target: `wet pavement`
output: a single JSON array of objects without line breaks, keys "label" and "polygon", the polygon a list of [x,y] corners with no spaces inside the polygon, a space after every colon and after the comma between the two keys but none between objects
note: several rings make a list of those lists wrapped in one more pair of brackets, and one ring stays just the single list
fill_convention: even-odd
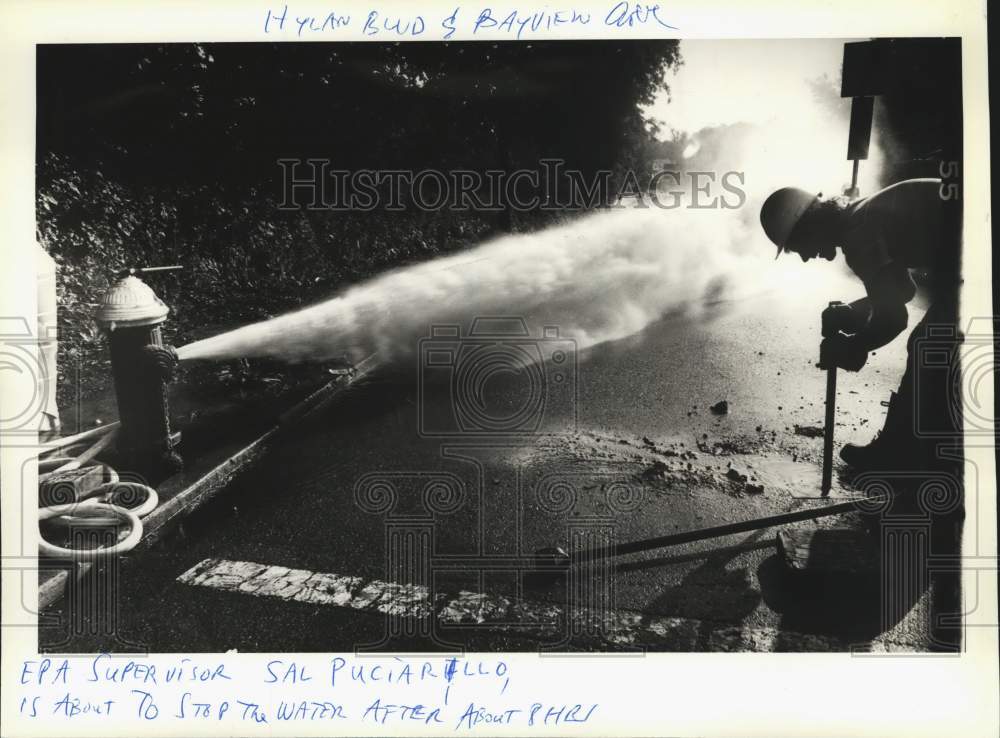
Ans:
[{"label": "wet pavement", "polygon": [[[845,577],[793,573],[776,554],[774,528],[648,551],[563,570],[546,579],[530,573],[538,548],[604,546],[822,505],[818,495],[822,438],[810,429],[822,427],[825,375],[815,367],[819,313],[828,300],[852,296],[859,288],[846,280],[830,279],[820,291],[808,285],[713,305],[697,316],[668,315],[634,337],[568,354],[558,367],[551,360],[566,343],[543,344],[545,374],[534,387],[524,374],[492,371],[489,355],[480,355],[489,379],[459,408],[452,391],[455,368],[476,358],[456,350],[436,364],[427,352],[363,379],[321,417],[312,419],[254,469],[149,551],[123,559],[118,569],[91,574],[111,581],[113,616],[90,619],[90,632],[70,635],[73,618],[68,599],[48,612],[62,622],[39,631],[47,650],[256,651],[349,651],[357,648],[511,650],[641,647],[663,650],[756,650],[927,649],[930,590],[919,586],[887,609],[879,572]],[[897,383],[905,361],[905,339],[901,336],[854,376],[841,372],[835,443],[869,440],[882,423],[884,400]],[[246,578],[185,575],[206,561],[247,563]],[[864,528],[860,514],[795,524],[797,529]],[[397,610],[400,585],[430,610]],[[304,578],[327,589],[294,589]],[[723,399],[729,407],[724,415],[709,408]],[[440,340],[429,349],[446,351],[450,343]]]}]

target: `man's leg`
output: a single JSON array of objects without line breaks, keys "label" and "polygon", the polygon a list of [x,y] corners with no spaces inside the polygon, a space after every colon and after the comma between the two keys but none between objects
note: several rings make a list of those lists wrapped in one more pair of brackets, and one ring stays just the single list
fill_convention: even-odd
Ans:
[{"label": "man's leg", "polygon": [[945,294],[934,301],[908,339],[907,365],[898,393],[909,409],[912,437],[925,469],[951,470],[957,462],[945,458],[942,447],[961,448],[962,416],[960,377],[958,371],[958,352],[961,340],[957,323],[957,301]]},{"label": "man's leg", "polygon": [[929,516],[929,547],[925,555],[930,590],[929,613],[929,650],[954,652],[961,648],[962,636],[961,617],[962,607],[960,570],[950,567],[934,569],[934,561],[957,560],[961,550],[962,527],[964,516],[964,489],[962,455],[962,395],[958,361],[961,338],[958,328],[957,291],[945,290],[939,294],[909,338],[907,367],[899,391],[911,408],[915,455],[919,459],[920,483],[940,484],[942,489],[958,494],[957,498],[938,496],[934,505],[922,496],[920,488],[909,512]]},{"label": "man's leg", "polygon": [[[892,395],[883,430],[868,446],[845,446],[840,455],[858,471],[882,471],[897,498],[888,509],[870,522],[872,532],[879,536],[883,553],[881,564],[883,614],[892,614],[891,623],[909,613],[913,603],[895,599],[897,592],[929,590],[927,605],[927,648],[932,651],[954,652],[961,647],[961,572],[953,567],[935,569],[935,561],[955,561],[961,550],[962,510],[961,462],[938,453],[944,445],[961,450],[960,424],[959,385],[954,370],[959,341],[955,303],[945,297],[934,302],[907,338],[907,364],[897,392]],[[948,479],[956,480],[959,497],[955,506],[939,499],[933,507],[925,495],[932,490],[927,483],[955,491]]]},{"label": "man's leg", "polygon": [[945,296],[934,301],[907,338],[907,362],[898,390],[890,398],[883,429],[872,442],[865,446],[847,444],[841,450],[841,458],[857,470],[904,471],[931,468],[939,463],[936,439],[924,437],[930,432],[934,435],[944,434],[951,440],[960,427],[955,418],[957,384],[953,373],[940,364],[940,356],[954,357],[958,342],[954,302]]}]

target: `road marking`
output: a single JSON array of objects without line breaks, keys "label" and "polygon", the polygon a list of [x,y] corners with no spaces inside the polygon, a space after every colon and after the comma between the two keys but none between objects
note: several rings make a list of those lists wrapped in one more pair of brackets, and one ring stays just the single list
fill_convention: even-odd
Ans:
[{"label": "road marking", "polygon": [[[178,583],[229,592],[403,617],[422,618],[435,617],[442,626],[484,628],[582,647],[679,651],[786,651],[849,652],[852,645],[845,640],[763,627],[752,627],[686,618],[650,615],[635,611],[615,610],[604,613],[542,601],[514,600],[505,596],[463,591],[456,594],[432,593],[426,587],[242,561],[207,558],[178,577]],[[910,645],[877,641],[866,645],[868,652],[917,651]]]}]

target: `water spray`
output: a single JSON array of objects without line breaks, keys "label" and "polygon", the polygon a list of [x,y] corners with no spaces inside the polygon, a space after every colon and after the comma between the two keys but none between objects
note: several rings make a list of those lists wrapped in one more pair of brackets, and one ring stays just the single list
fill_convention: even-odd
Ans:
[{"label": "water spray", "polygon": [[755,240],[761,236],[745,223],[745,214],[738,210],[701,210],[683,207],[671,210],[615,210],[588,215],[532,233],[503,236],[468,250],[386,272],[310,307],[178,348],[179,360],[269,357],[289,362],[316,361],[345,357],[354,362],[375,352],[386,362],[412,357],[435,325],[468,325],[481,316],[516,316],[524,319],[534,334],[544,325],[558,326],[560,336],[574,340],[578,349],[632,335],[667,313],[699,316],[709,305],[753,290],[764,281],[763,271],[770,266],[758,255],[764,251]]}]

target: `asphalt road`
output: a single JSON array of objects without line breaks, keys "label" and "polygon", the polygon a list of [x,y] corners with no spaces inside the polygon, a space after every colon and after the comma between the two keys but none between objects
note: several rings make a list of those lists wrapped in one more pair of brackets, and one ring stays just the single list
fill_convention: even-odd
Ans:
[{"label": "asphalt road", "polygon": [[[475,650],[646,647],[665,650],[830,650],[859,645],[891,649],[926,649],[929,593],[918,588],[887,611],[878,572],[837,577],[791,573],[776,554],[773,528],[646,552],[543,579],[526,572],[537,549],[618,543],[816,506],[822,440],[809,430],[822,426],[825,377],[816,367],[819,312],[829,299],[856,297],[860,287],[836,275],[824,282],[785,285],[734,301],[721,301],[697,315],[667,315],[634,337],[572,353],[556,368],[547,352],[540,401],[524,374],[487,371],[480,405],[464,404],[465,429],[457,428],[453,384],[417,374],[417,356],[361,382],[323,416],[306,425],[259,467],[189,519],[157,549],[123,560],[111,584],[114,617],[71,637],[66,602],[49,614],[64,615],[61,625],[39,631],[48,650],[257,651],[343,651],[374,646],[406,650],[465,647]],[[840,374],[836,442],[868,441],[881,424],[882,406],[903,370],[906,340],[901,336],[855,375]],[[199,584],[177,579],[207,559],[258,564],[280,578],[286,570],[333,574],[353,579],[344,598],[276,594],[220,577]],[[393,616],[392,584],[416,585],[437,617]],[[796,525],[799,530],[863,525],[858,514]],[[541,422],[527,431],[506,432],[519,410]],[[575,618],[598,624],[596,635],[566,625]],[[434,366],[445,377],[470,356],[452,352],[452,367]],[[708,409],[723,399],[729,404],[725,415]],[[610,619],[618,624],[607,633],[600,629]]]}]

